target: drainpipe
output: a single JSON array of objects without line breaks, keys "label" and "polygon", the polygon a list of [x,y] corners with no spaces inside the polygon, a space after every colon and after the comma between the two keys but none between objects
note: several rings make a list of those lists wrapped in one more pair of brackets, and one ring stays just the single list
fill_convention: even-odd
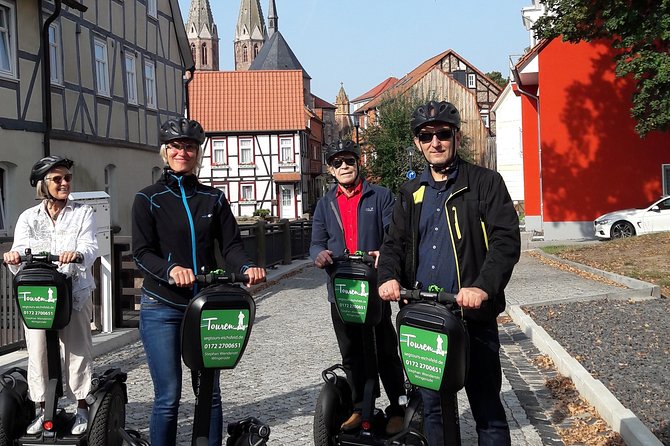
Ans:
[{"label": "drainpipe", "polygon": [[[43,145],[43,149],[45,157],[50,155],[50,144],[52,128],[51,89],[50,77],[51,73],[49,43],[49,27],[61,13],[62,3],[64,3],[68,6],[85,13],[88,8],[74,0],[55,0],[54,3],[55,8],[53,13],[45,21],[41,30],[42,66],[43,80],[42,78],[43,114],[44,130]],[[42,15],[43,7],[43,0],[38,0],[38,7],[40,16]]]},{"label": "drainpipe", "polygon": [[190,76],[183,81],[184,85],[185,103],[185,117],[189,119],[190,119],[189,106],[189,90],[188,88],[190,83],[193,79],[195,70],[195,66],[191,68],[186,71],[190,73]]},{"label": "drainpipe", "polygon": [[516,91],[532,99],[536,102],[537,110],[537,143],[538,157],[539,177],[540,199],[541,226],[542,232],[544,228],[543,183],[542,158],[541,137],[541,129],[540,125],[541,121],[540,114],[540,102],[539,95],[537,96],[523,90],[518,71],[514,68],[511,69],[517,87]]}]

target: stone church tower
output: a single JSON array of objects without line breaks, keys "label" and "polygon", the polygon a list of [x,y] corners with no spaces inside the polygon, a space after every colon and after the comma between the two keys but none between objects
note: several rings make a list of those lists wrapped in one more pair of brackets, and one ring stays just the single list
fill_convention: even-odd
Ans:
[{"label": "stone church tower", "polygon": [[216,24],[214,23],[209,0],[191,0],[191,4],[189,12],[188,20],[185,26],[191,50],[195,64],[196,70],[219,71],[219,39]]},{"label": "stone church tower", "polygon": [[260,4],[260,0],[241,0],[239,15],[235,33],[234,46],[234,50],[235,70],[247,70],[262,48],[268,36],[262,11]]},{"label": "stone church tower", "polygon": [[337,132],[340,139],[352,137],[352,122],[350,114],[350,102],[342,84],[338,94],[335,103],[336,108],[335,117]]}]

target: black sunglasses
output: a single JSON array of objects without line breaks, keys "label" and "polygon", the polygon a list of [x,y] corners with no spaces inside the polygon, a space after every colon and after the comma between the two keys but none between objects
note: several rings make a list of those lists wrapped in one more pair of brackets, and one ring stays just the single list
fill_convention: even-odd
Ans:
[{"label": "black sunglasses", "polygon": [[434,136],[437,136],[438,140],[443,142],[449,140],[453,137],[454,133],[452,129],[444,129],[436,132],[421,132],[418,134],[418,138],[421,143],[428,143],[432,141]]},{"label": "black sunglasses", "polygon": [[54,182],[57,184],[61,184],[63,180],[64,180],[69,183],[72,181],[72,174],[67,174],[63,176],[58,175],[50,177],[45,177],[45,180],[49,180]]},{"label": "black sunglasses", "polygon": [[357,163],[355,158],[339,158],[334,160],[333,160],[331,165],[336,169],[341,167],[343,163],[345,163],[349,166],[353,166]]}]

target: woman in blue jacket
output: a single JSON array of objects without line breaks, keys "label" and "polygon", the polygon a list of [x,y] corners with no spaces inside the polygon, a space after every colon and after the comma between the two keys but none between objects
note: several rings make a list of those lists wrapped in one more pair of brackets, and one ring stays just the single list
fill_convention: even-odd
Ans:
[{"label": "woman in blue jacket", "polygon": [[[140,332],[154,386],[155,400],[150,423],[151,444],[168,446],[176,444],[177,419],[182,379],[180,340],[180,325],[188,302],[196,293],[195,274],[202,269],[216,269],[215,250],[218,241],[227,271],[249,275],[249,286],[261,282],[265,276],[265,270],[254,265],[244,250],[238,226],[222,191],[200,183],[196,174],[202,154],[201,146],[205,139],[204,129],[197,121],[181,118],[168,120],[161,128],[160,135],[161,146],[160,153],[166,164],[162,177],[154,184],[137,193],[132,209],[133,223],[132,243],[134,259],[144,276],[142,291],[140,317]],[[222,413],[218,373],[214,388],[209,445],[222,445]],[[169,285],[169,279],[173,279],[175,284]]]}]

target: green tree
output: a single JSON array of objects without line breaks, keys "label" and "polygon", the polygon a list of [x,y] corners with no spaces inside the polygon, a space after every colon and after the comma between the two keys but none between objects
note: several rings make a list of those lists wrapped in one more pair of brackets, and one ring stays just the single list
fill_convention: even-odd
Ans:
[{"label": "green tree", "polygon": [[631,75],[637,84],[633,94],[631,114],[637,122],[636,130],[642,137],[653,130],[670,131],[670,0],[544,0],[548,13],[537,21],[533,28],[540,38],[554,38],[560,36],[567,42],[590,41],[596,39],[612,39],[614,47],[621,50],[615,59],[617,76],[622,77]]},{"label": "green tree", "polygon": [[503,77],[502,73],[498,71],[491,71],[493,72],[485,73],[485,74],[488,78],[494,82],[503,89],[505,87],[508,81],[507,79]]}]

